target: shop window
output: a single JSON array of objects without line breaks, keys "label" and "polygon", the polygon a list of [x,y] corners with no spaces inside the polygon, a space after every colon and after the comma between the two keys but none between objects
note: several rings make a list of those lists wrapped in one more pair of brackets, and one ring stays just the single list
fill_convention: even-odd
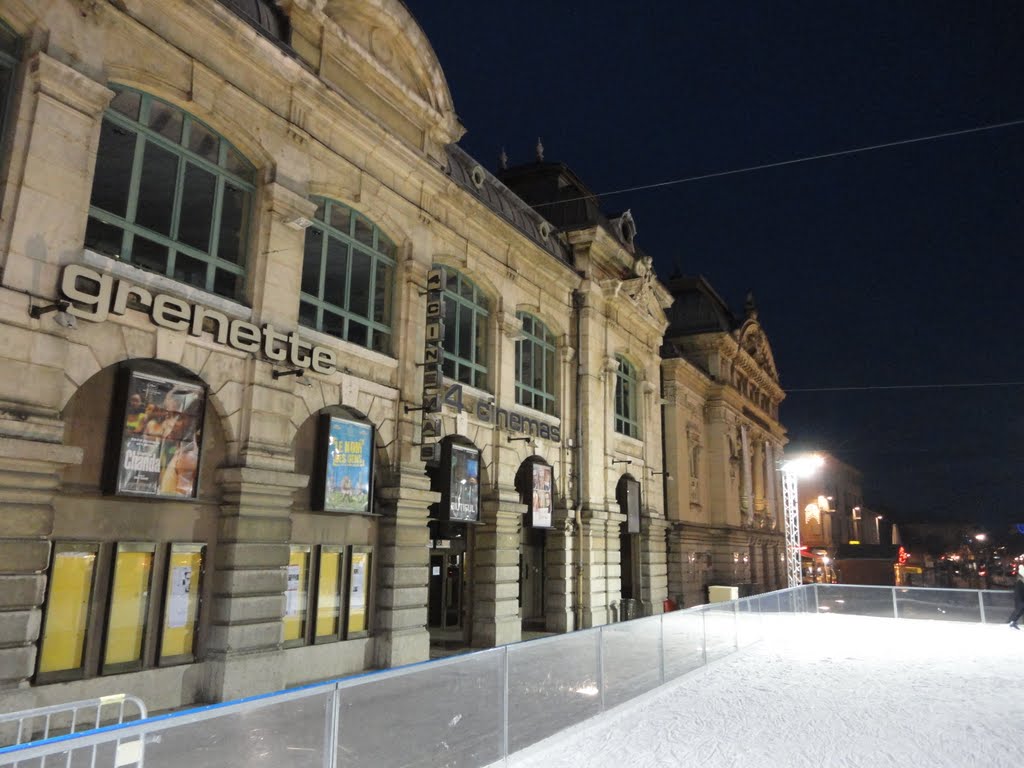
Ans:
[{"label": "shop window", "polygon": [[288,582],[284,623],[284,642],[287,647],[332,642],[369,635],[372,552],[371,547],[320,545],[292,545],[288,570]]},{"label": "shop window", "polygon": [[556,414],[555,373],[556,348],[554,336],[542,322],[527,313],[519,312],[516,317],[522,321],[524,338],[516,342],[515,353],[516,388],[516,403],[552,415]]},{"label": "shop window", "polygon": [[443,371],[444,375],[463,384],[482,389],[487,387],[488,325],[490,302],[484,293],[466,277],[448,268],[439,267],[442,271],[444,288],[442,295],[445,306],[445,321]]},{"label": "shop window", "polygon": [[112,84],[115,95],[102,122],[85,243],[91,250],[227,298],[237,299],[242,293],[255,187],[255,169],[228,141],[187,113],[147,94]]},{"label": "shop window", "polygon": [[638,380],[636,370],[626,359],[620,356],[616,356],[617,367],[615,383],[615,431],[632,438],[638,438],[640,433],[639,426],[638,401],[637,395],[638,389]]},{"label": "shop window", "polygon": [[20,41],[13,31],[0,20],[0,142],[6,135],[8,117],[14,89],[13,84],[14,76],[18,61],[20,48]]},{"label": "shop window", "polygon": [[206,545],[195,543],[173,543],[163,547],[153,542],[56,542],[48,575],[48,591],[44,606],[36,682],[47,683],[129,672],[159,666],[191,662],[197,658],[195,639],[200,616],[200,592]]},{"label": "shop window", "polygon": [[306,229],[300,300],[300,322],[304,325],[364,347],[387,354],[391,354],[393,288],[395,265],[395,245],[374,224],[354,210],[332,200],[314,199],[318,204],[314,222]]}]

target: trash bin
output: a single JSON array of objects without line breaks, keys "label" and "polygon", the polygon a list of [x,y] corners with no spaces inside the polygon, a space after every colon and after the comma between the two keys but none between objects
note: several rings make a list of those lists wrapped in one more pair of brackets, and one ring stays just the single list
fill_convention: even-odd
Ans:
[{"label": "trash bin", "polygon": [[728,586],[710,585],[708,589],[709,603],[725,602],[739,599],[739,588],[736,586]]}]

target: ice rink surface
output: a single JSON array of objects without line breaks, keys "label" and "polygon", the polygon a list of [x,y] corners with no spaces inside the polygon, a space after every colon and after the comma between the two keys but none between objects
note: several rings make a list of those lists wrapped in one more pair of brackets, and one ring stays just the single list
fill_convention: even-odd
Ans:
[{"label": "ice rink surface", "polygon": [[765,640],[509,758],[508,765],[517,768],[622,768],[626,766],[726,768],[871,768],[900,765],[937,767],[1012,766],[1024,762],[1024,633],[1002,625],[827,615],[767,617]]}]

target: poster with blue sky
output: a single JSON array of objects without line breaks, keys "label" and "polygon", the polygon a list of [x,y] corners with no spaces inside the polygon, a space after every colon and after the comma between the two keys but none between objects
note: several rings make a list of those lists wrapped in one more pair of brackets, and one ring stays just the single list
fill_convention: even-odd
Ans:
[{"label": "poster with blue sky", "polygon": [[329,422],[325,476],[324,511],[369,513],[371,501],[371,477],[372,426],[331,416]]}]

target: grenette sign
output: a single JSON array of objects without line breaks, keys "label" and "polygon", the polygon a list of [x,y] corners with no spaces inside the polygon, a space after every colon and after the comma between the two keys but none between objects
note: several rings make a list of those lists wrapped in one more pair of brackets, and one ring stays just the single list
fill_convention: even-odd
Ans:
[{"label": "grenette sign", "polygon": [[269,361],[286,363],[322,374],[334,373],[337,368],[337,359],[334,351],[302,339],[297,332],[278,332],[268,323],[261,327],[240,319],[230,319],[224,313],[165,294],[153,293],[146,289],[80,265],[69,265],[64,269],[60,288],[62,295],[73,304],[68,310],[75,317],[99,323],[107,320],[109,315],[126,315],[130,298],[148,310],[153,323],[164,328],[186,332],[196,338],[203,334],[208,321],[215,327],[211,334],[217,343],[251,354],[262,353]]}]

